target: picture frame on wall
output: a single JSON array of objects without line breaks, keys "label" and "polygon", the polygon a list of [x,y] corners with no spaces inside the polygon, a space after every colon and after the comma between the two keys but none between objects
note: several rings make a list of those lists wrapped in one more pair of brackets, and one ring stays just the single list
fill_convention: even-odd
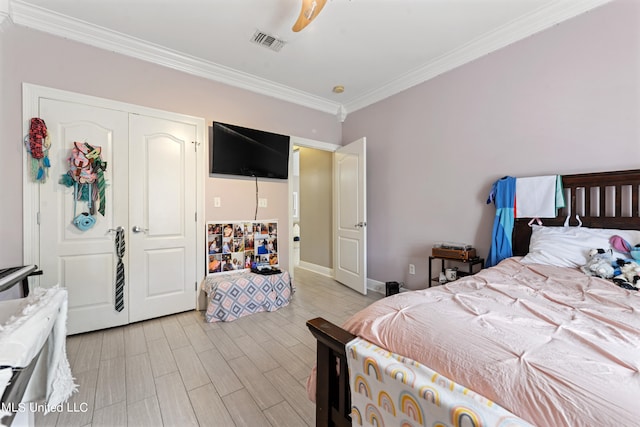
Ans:
[{"label": "picture frame on wall", "polygon": [[250,270],[253,267],[257,268],[264,267],[279,267],[278,248],[278,220],[261,220],[259,221],[219,221],[206,223],[207,236],[206,243],[206,255],[207,275],[216,274],[226,274]]}]

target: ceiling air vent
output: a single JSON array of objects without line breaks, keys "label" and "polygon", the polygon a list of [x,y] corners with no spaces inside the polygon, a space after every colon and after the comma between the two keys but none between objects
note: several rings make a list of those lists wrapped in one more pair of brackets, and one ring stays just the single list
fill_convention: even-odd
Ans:
[{"label": "ceiling air vent", "polygon": [[279,52],[286,43],[284,40],[279,39],[274,36],[265,33],[257,29],[252,38],[252,41],[273,51]]}]

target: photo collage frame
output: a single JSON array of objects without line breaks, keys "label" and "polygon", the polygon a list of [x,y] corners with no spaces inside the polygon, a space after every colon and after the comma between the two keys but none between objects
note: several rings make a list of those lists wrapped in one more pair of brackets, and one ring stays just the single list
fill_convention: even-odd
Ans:
[{"label": "photo collage frame", "polygon": [[264,220],[260,221],[241,221],[207,222],[207,274],[230,273],[248,270],[253,267],[278,267],[278,253],[277,246],[278,222],[274,220]]}]

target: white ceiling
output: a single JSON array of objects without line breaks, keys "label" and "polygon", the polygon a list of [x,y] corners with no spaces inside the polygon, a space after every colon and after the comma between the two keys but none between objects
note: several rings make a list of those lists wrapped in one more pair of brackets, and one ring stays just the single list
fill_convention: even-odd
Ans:
[{"label": "white ceiling", "polygon": [[[364,107],[525,37],[605,3],[610,0],[329,0],[317,19],[298,34],[290,30],[300,11],[300,0],[0,0],[0,19],[3,11],[15,23],[135,57],[337,115],[342,119],[347,113]],[[250,41],[256,29],[275,36],[287,43],[278,53]],[[334,85],[343,85],[346,89],[341,95],[331,92]]]}]

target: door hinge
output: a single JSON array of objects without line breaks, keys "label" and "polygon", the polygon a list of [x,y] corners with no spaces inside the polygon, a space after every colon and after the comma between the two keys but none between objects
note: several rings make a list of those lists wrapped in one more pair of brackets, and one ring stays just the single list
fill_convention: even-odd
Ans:
[{"label": "door hinge", "polygon": [[199,221],[198,220],[197,217],[197,213],[196,211],[194,217],[195,215],[195,222]]},{"label": "door hinge", "polygon": [[36,221],[37,225],[40,225],[40,212],[39,210],[36,214]]},{"label": "door hinge", "polygon": [[197,291],[197,282],[194,282],[194,290]]}]

